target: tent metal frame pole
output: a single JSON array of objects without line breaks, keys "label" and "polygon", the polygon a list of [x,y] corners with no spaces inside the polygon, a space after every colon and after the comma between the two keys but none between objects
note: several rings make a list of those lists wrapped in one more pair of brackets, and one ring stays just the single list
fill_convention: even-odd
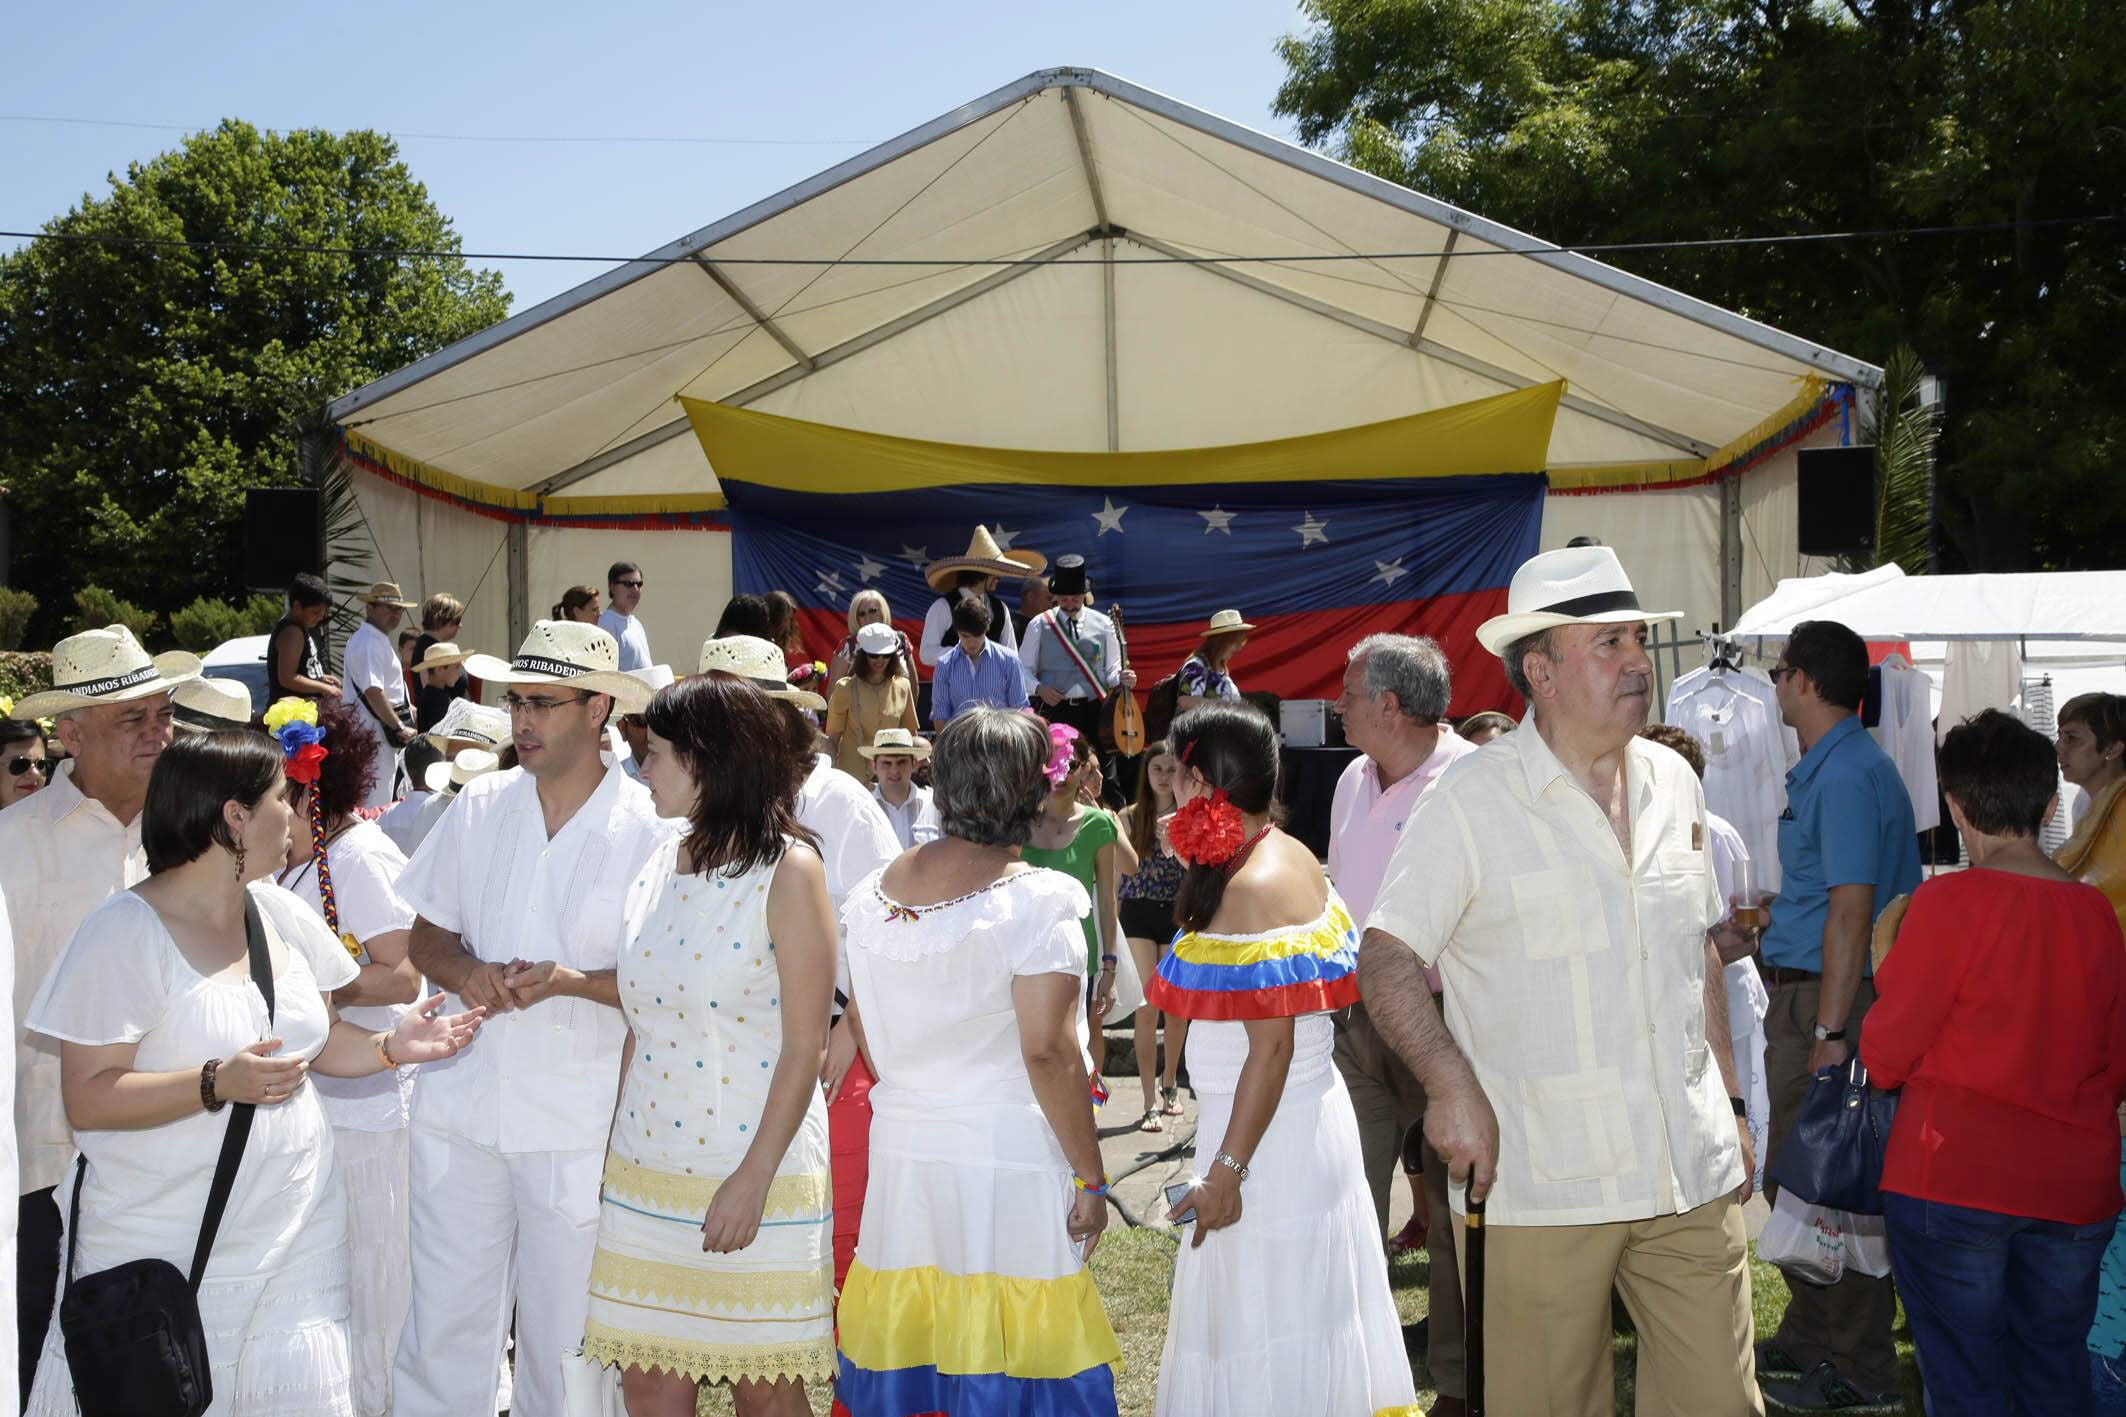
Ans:
[{"label": "tent metal frame pole", "polygon": [[1732,626],[1743,612],[1743,519],[1740,476],[1730,475],[1719,480],[1720,506],[1721,599],[1721,624]]},{"label": "tent metal frame pole", "polygon": [[[1207,263],[1200,270],[1381,339],[1405,347],[1511,389],[1528,388],[1542,381],[1518,374],[1433,341],[1290,290],[1237,268]],[[1563,407],[1703,459],[1714,451],[1713,445],[1582,398],[1567,390],[1560,400]],[[1127,238],[1152,250],[1172,256],[1191,255],[1183,249],[1137,231],[1126,232]]]},{"label": "tent metal frame pole", "polygon": [[1119,384],[1117,328],[1116,269],[1111,259],[1117,247],[1113,237],[1103,238],[1103,249],[1110,259],[1103,267],[1103,297],[1106,399],[1106,447],[1109,452],[1119,451]]},{"label": "tent metal frame pole", "polygon": [[809,371],[813,364],[812,357],[724,273],[705,258],[697,255],[691,259],[759,328],[770,336],[796,363]]},{"label": "tent metal frame pole", "polygon": [[[713,401],[740,408],[954,309],[1015,280],[1044,269],[1055,260],[1102,238],[1101,231],[1088,230],[1059,241],[1027,258],[1024,263],[995,269],[989,274],[855,337],[812,355],[810,366],[793,366]],[[609,467],[689,432],[690,422],[683,416],[530,485],[529,491],[549,496],[584,480]]]},{"label": "tent metal frame pole", "polygon": [[529,594],[528,535],[528,522],[518,520],[510,523],[507,532],[506,573],[508,606],[509,644],[520,645],[530,632],[531,623]]},{"label": "tent metal frame pole", "polygon": [[1423,342],[1425,330],[1436,307],[1437,298],[1451,259],[1461,234],[1459,230],[1449,230],[1444,244],[1438,258],[1433,275],[1426,292],[1420,314],[1410,335],[1412,341]]}]

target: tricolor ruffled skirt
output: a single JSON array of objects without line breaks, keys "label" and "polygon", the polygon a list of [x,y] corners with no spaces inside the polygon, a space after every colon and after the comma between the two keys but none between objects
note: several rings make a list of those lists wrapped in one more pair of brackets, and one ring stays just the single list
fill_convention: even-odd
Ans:
[{"label": "tricolor ruffled skirt", "polygon": [[1114,1374],[1121,1352],[1088,1272],[1079,1262],[1064,1226],[1073,1197],[1071,1171],[1037,1106],[898,1097],[884,1085],[874,1089],[871,1168],[858,1252],[840,1294],[838,1403],[856,1417],[1115,1417]]}]

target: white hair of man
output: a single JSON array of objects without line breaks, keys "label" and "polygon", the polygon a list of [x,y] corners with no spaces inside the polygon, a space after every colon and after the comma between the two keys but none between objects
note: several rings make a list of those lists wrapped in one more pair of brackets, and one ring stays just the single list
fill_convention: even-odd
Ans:
[{"label": "white hair of man", "polygon": [[1363,661],[1363,684],[1369,699],[1393,692],[1403,715],[1419,725],[1436,725],[1446,716],[1451,700],[1451,674],[1448,661],[1436,642],[1428,637],[1380,633],[1364,638],[1349,651],[1348,663]]}]

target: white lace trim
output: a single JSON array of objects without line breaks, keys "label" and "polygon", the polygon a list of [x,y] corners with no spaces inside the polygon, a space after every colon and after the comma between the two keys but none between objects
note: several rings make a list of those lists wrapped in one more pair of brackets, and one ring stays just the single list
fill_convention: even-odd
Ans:
[{"label": "white lace trim", "polygon": [[868,875],[850,892],[843,910],[849,947],[885,959],[907,962],[952,951],[977,933],[1009,925],[1016,934],[1031,938],[1057,923],[1080,921],[1091,909],[1090,896],[1075,879],[1049,868],[1038,868],[1003,878],[985,888],[937,905],[905,907],[879,889],[883,868]]}]

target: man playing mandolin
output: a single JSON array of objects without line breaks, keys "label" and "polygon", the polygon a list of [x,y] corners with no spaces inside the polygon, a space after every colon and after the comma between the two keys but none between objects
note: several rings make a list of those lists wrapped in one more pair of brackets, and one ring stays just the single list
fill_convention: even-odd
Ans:
[{"label": "man playing mandolin", "polygon": [[1020,649],[1036,710],[1048,721],[1073,727],[1090,742],[1099,742],[1100,707],[1112,688],[1133,689],[1137,676],[1125,666],[1114,625],[1107,616],[1086,606],[1090,588],[1083,556],[1067,555],[1057,558],[1050,579],[1056,604],[1031,621]]}]

